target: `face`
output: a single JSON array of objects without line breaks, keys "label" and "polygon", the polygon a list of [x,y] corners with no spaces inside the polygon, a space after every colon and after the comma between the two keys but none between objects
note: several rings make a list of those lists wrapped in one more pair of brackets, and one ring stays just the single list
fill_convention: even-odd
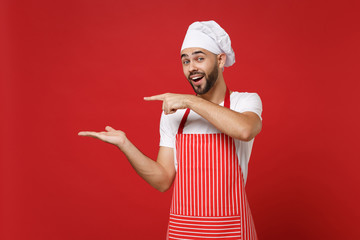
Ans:
[{"label": "face", "polygon": [[217,55],[214,54],[204,49],[200,48],[186,48],[181,53],[181,59],[184,73],[195,92],[200,95],[207,93],[213,86],[218,78],[218,74],[219,68],[217,59]]}]

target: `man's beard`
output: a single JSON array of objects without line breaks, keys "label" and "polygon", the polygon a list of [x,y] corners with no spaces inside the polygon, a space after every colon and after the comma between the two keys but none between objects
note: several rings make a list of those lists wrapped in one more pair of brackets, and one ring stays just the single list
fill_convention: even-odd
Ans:
[{"label": "man's beard", "polygon": [[[188,78],[191,85],[196,94],[201,95],[205,94],[212,88],[216,81],[218,77],[218,71],[217,64],[215,64],[213,69],[208,76],[206,75],[204,75],[205,81],[205,85],[202,89],[200,86],[194,86],[191,80],[190,81],[190,76],[200,72],[191,73]],[[203,74],[202,72],[201,74]]]}]

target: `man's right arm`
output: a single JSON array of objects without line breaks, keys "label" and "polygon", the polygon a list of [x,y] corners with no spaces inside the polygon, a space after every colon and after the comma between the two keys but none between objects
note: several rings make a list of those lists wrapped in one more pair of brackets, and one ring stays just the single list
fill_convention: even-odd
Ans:
[{"label": "man's right arm", "polygon": [[175,177],[174,156],[173,150],[172,148],[160,146],[156,162],[149,158],[140,151],[128,140],[128,142],[122,147],[120,149],[126,156],[130,163],[134,169],[138,174],[140,176],[152,186],[158,190],[162,192],[166,191],[170,188]]},{"label": "man's right arm", "polygon": [[164,192],[170,188],[175,177],[174,155],[173,148],[165,147],[161,146],[158,153],[157,161],[154,161],[142,153],[126,136],[124,132],[114,129],[109,126],[105,128],[107,132],[93,132],[87,131],[79,132],[79,136],[88,136],[93,137],[112,144],[116,146],[123,152],[134,169],[142,178],[152,186],[158,190]]}]

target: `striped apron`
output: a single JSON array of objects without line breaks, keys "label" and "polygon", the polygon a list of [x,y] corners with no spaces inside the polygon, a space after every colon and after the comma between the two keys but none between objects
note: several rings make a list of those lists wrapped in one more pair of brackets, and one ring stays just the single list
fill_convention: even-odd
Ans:
[{"label": "striped apron", "polygon": [[[189,113],[191,109],[187,109],[180,124],[176,138],[176,155],[178,163],[177,173],[174,182],[174,188],[170,212],[170,216],[167,235],[167,239],[235,239],[256,240],[257,237],[253,220],[246,196],[243,176],[236,153],[234,139],[223,133],[205,134],[183,134],[183,129]],[[230,93],[227,89],[224,102],[224,106],[230,108]]]}]

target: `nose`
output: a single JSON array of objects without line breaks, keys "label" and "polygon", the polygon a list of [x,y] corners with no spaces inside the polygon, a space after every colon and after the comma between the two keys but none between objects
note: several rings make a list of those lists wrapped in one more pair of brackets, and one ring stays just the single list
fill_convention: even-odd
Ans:
[{"label": "nose", "polygon": [[197,67],[195,62],[191,61],[189,65],[189,70],[190,72],[198,70],[197,69]]}]

